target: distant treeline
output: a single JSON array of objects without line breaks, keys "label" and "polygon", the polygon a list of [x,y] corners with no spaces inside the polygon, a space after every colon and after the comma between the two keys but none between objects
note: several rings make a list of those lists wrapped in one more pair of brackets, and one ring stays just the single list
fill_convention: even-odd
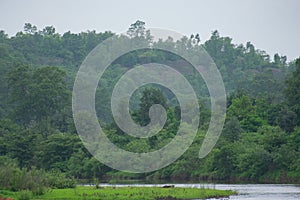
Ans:
[{"label": "distant treeline", "polygon": [[[198,159],[198,152],[208,127],[210,116],[209,97],[204,82],[191,74],[184,74],[195,86],[200,104],[201,121],[200,128],[193,144],[182,157],[169,166],[158,171],[145,174],[131,174],[118,172],[104,165],[91,156],[82,143],[76,132],[72,117],[71,96],[74,79],[79,67],[89,52],[101,42],[114,34],[110,32],[98,33],[91,31],[76,34],[69,32],[59,35],[51,25],[40,30],[29,23],[25,24],[24,30],[11,37],[0,30],[0,152],[1,160],[14,160],[14,166],[21,170],[36,170],[40,173],[55,171],[62,172],[65,176],[80,179],[134,178],[149,179],[174,179],[187,180],[191,179],[276,182],[300,182],[300,59],[288,63],[286,56],[275,54],[272,59],[263,51],[257,49],[249,42],[245,45],[234,45],[231,38],[220,36],[217,31],[213,31],[209,40],[203,42],[197,33],[177,41],[170,39],[163,41],[154,42],[141,21],[137,21],[128,29],[128,39],[140,38],[150,46],[161,45],[172,45],[176,48],[192,48],[203,47],[211,56],[222,74],[227,94],[227,111],[226,122],[221,137],[212,152],[205,159]],[[163,129],[158,134],[147,139],[137,139],[124,134],[113,121],[111,116],[110,99],[114,83],[130,68],[149,62],[168,63],[181,67],[179,58],[161,51],[150,50],[138,52],[130,52],[113,63],[100,82],[96,94],[96,110],[107,135],[119,147],[136,152],[146,152],[156,150],[167,144],[176,134],[180,121],[180,109],[177,101],[170,91],[161,90],[156,86],[142,87],[133,98],[131,114],[136,123],[143,125],[149,123],[148,111],[149,105],[159,103],[166,108],[168,119]],[[6,169],[7,165],[0,164],[0,171]]]}]

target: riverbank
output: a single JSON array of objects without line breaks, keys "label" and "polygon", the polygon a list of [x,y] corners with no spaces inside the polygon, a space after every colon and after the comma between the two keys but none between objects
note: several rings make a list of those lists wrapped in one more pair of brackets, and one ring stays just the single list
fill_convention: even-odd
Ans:
[{"label": "riverbank", "polygon": [[[175,199],[179,200],[198,199],[216,198],[225,197],[229,197],[230,195],[234,195],[237,193],[235,191],[227,190],[222,190],[199,188],[191,188],[169,187],[166,188],[162,187],[100,187],[96,188],[95,186],[79,186],[75,188],[65,189],[52,189],[47,191],[44,195],[38,196],[32,196],[28,199],[94,199],[117,200],[126,200],[124,199],[138,200],[142,199],[147,200],[171,200]],[[19,199],[20,195],[17,193],[10,193],[10,195],[4,197],[9,197]]]}]

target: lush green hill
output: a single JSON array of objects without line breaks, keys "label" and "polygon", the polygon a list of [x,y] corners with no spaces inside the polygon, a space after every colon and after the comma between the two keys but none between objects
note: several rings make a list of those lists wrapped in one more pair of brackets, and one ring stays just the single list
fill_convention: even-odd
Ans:
[{"label": "lush green hill", "polygon": [[[46,170],[58,170],[76,178],[93,178],[122,177],[164,179],[198,179],[249,180],[268,182],[300,182],[300,151],[299,147],[300,137],[299,87],[300,61],[287,63],[287,57],[276,54],[273,59],[263,51],[257,49],[249,42],[245,45],[234,45],[231,38],[221,36],[215,30],[209,40],[201,42],[193,36],[183,38],[178,41],[169,40],[155,42],[145,36],[143,40],[150,46],[171,45],[175,48],[192,48],[196,53],[200,45],[211,55],[222,75],[228,97],[226,123],[217,145],[205,159],[198,159],[198,152],[206,132],[210,115],[208,104],[208,92],[202,79],[188,70],[189,64],[182,61],[179,57],[162,51],[150,49],[129,53],[116,60],[104,74],[96,93],[96,110],[109,138],[120,147],[135,152],[144,152],[156,150],[167,144],[175,135],[178,127],[180,112],[176,98],[169,90],[155,90],[149,86],[141,89],[133,95],[131,109],[132,117],[136,122],[144,125],[148,123],[146,103],[163,103],[167,111],[167,123],[159,134],[148,139],[138,139],[124,134],[112,121],[110,110],[110,98],[113,86],[125,72],[139,64],[154,62],[167,64],[181,70],[195,88],[201,105],[201,125],[194,142],[185,154],[173,164],[161,170],[146,174],[129,174],[117,172],[95,160],[84,147],[75,130],[71,109],[71,93],[76,73],[83,60],[94,47],[107,38],[114,34],[110,32],[98,33],[91,31],[75,34],[68,31],[62,35],[55,32],[55,27],[46,27],[40,31],[30,24],[26,24],[24,30],[11,37],[7,36],[3,30],[0,34],[0,156],[16,159],[18,167],[30,169],[34,167]],[[128,39],[135,39],[134,32],[139,30],[133,24],[131,28],[132,34]]]}]

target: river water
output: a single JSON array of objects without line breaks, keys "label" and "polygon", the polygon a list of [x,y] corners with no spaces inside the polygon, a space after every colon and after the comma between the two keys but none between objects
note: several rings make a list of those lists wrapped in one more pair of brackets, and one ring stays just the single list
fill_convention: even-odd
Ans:
[{"label": "river water", "polygon": [[230,197],[230,199],[243,200],[300,200],[300,186],[283,184],[251,184],[231,185],[227,185],[219,184],[221,185],[216,185],[215,189],[228,189],[237,191],[240,195]]},{"label": "river water", "polygon": [[[233,190],[238,192],[238,195],[234,196],[230,196],[229,200],[287,200],[300,200],[300,185],[280,184],[205,184],[175,184],[171,183],[176,187],[195,188],[207,188],[225,190]],[[152,187],[154,186],[161,187],[164,185],[170,185],[168,184],[99,184],[102,186],[111,186],[120,187],[135,186]]]}]

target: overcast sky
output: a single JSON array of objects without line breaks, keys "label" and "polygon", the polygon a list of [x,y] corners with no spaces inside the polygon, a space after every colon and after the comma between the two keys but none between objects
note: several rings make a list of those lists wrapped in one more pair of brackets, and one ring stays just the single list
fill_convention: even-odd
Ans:
[{"label": "overcast sky", "polygon": [[36,26],[40,29],[48,25],[53,25],[60,34],[69,31],[78,33],[79,32],[89,30],[94,30],[101,32],[108,30],[115,32],[123,32],[127,30],[130,25],[138,19],[146,22],[146,27],[155,27],[169,29],[176,31],[188,36],[194,33],[199,33],[203,42],[207,40],[213,30],[218,30],[221,36],[228,36],[232,38],[234,43],[238,44],[250,41],[259,49],[264,50],[273,57],[276,52],[288,56],[288,60],[292,60],[300,56],[300,0],[185,0],[104,0],[49,0],[45,1],[41,0],[0,0],[0,30],[3,30],[10,35],[14,35],[19,31],[23,30],[24,24],[28,22]]}]

